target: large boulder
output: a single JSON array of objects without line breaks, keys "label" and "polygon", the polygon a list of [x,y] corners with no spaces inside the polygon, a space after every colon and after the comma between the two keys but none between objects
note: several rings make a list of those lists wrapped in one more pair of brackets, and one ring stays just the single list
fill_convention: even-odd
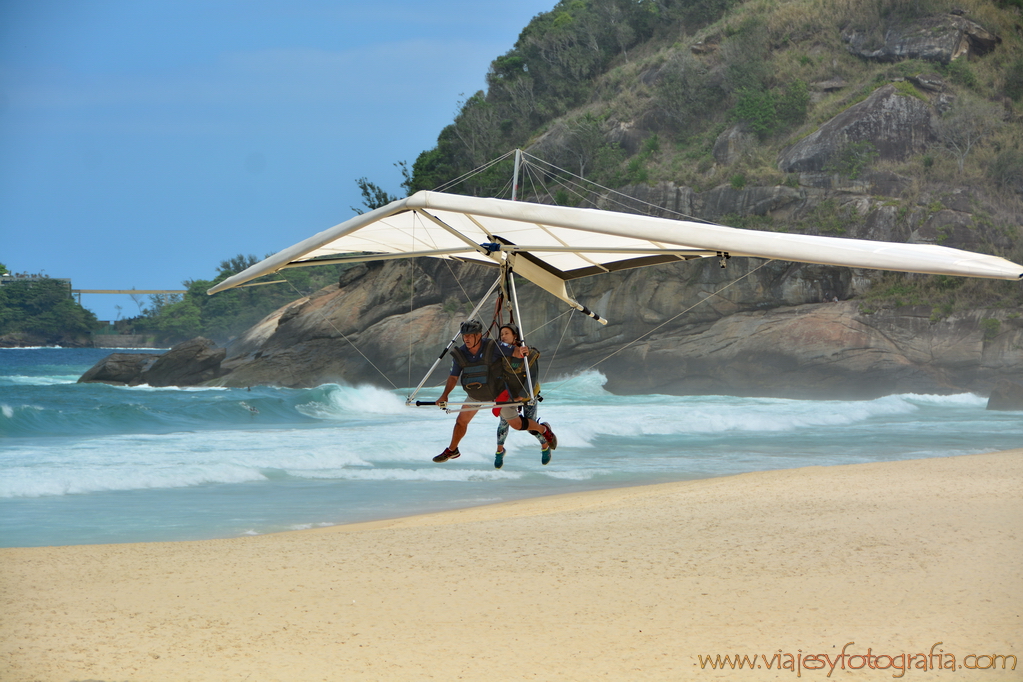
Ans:
[{"label": "large boulder", "polygon": [[226,349],[217,347],[213,341],[202,337],[198,337],[178,344],[161,356],[142,374],[143,382],[155,387],[172,386],[191,386],[219,377],[221,363],[226,355]]},{"label": "large boulder", "polygon": [[79,378],[78,383],[103,383],[134,386],[145,384],[156,387],[197,385],[217,378],[222,375],[221,363],[226,355],[226,349],[216,347],[215,343],[201,336],[174,346],[163,355],[114,353],[102,359]]},{"label": "large boulder", "polygon": [[99,361],[79,378],[78,383],[105,383],[115,385],[136,385],[140,383],[142,374],[161,356],[157,354],[146,354],[112,353]]},{"label": "large boulder", "polygon": [[934,134],[931,125],[932,107],[921,99],[903,94],[894,85],[887,85],[878,89],[865,100],[852,106],[830,120],[814,132],[781,152],[777,167],[784,172],[817,173],[825,171],[856,143],[868,143],[879,160],[901,161],[913,154],[924,150],[933,139]]},{"label": "large boulder", "polygon": [[890,26],[880,38],[874,31],[851,28],[843,32],[842,37],[851,53],[862,58],[882,62],[892,62],[907,59],[919,59],[945,64],[964,55],[983,55],[993,50],[1002,39],[973,22],[957,15],[938,15]]},{"label": "large boulder", "polygon": [[987,406],[987,410],[1016,411],[1023,411],[1023,384],[1003,379],[996,383],[991,392]]}]

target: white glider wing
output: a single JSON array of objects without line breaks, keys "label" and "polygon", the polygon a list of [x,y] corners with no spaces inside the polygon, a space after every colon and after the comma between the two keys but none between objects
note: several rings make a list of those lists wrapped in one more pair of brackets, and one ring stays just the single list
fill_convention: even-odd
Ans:
[{"label": "white glider wing", "polygon": [[499,265],[507,258],[515,272],[577,308],[583,309],[567,293],[564,282],[580,277],[678,260],[729,255],[884,270],[1014,280],[1023,279],[1023,266],[998,257],[933,245],[895,243],[739,229],[714,224],[597,210],[423,191],[351,219],[285,249],[212,287],[209,294],[232,288],[284,268],[387,258],[432,257]]}]

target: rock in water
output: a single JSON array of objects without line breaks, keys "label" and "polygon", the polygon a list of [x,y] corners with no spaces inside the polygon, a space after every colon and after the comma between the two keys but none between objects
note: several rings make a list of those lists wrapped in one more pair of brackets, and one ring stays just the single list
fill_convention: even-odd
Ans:
[{"label": "rock in water", "polygon": [[1016,411],[1023,411],[1023,384],[1018,383],[1003,379],[997,382],[993,388],[987,406],[987,410]]},{"label": "rock in water", "polygon": [[146,384],[157,387],[172,386],[191,386],[216,378],[222,374],[220,365],[226,354],[226,349],[217,348],[215,343],[201,336],[178,344],[162,355],[114,353],[102,359],[79,378],[78,383],[93,382],[132,386]]},{"label": "rock in water", "polygon": [[220,370],[220,364],[226,356],[226,349],[216,347],[214,342],[201,336],[174,346],[156,360],[149,369],[144,372],[142,378],[144,383],[157,387],[168,386],[185,386],[194,385],[218,377]]},{"label": "rock in water", "polygon": [[104,383],[116,385],[136,385],[141,383],[140,379],[143,373],[159,359],[160,355],[154,354],[143,354],[113,353],[100,360],[79,378],[78,383]]}]

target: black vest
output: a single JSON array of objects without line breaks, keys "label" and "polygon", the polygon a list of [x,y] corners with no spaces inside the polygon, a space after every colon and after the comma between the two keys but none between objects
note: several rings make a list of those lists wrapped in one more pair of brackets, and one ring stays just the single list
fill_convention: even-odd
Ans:
[{"label": "black vest", "polygon": [[[521,358],[506,357],[502,359],[502,373],[512,399],[528,398],[528,387],[526,375],[525,360]],[[535,349],[531,349],[528,356],[530,377],[534,391],[534,397],[539,394],[540,390],[538,371],[538,360],[541,354]]]},{"label": "black vest", "polygon": [[462,387],[471,399],[481,401],[493,401],[504,389],[504,384],[502,360],[503,356],[498,350],[496,342],[492,339],[486,339],[482,341],[483,346],[481,358],[475,361],[470,361],[462,351],[460,347],[451,349],[452,357],[461,369],[460,381]]}]

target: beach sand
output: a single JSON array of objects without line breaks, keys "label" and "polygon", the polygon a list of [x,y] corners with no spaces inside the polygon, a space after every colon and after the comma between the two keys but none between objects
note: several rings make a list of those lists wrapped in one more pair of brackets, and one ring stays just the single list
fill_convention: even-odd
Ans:
[{"label": "beach sand", "polygon": [[[1021,680],[1023,663],[979,671],[958,666],[987,666],[991,654],[1023,656],[1023,449],[994,454],[753,473],[731,477],[558,496],[365,524],[226,540],[0,550],[0,680],[84,680],[609,680],[821,679],[831,679],[881,680],[900,677],[901,654],[928,654],[910,661],[906,680]],[[717,670],[699,656],[756,655],[759,669]],[[920,670],[920,663],[948,665],[954,655],[955,670]]]}]

